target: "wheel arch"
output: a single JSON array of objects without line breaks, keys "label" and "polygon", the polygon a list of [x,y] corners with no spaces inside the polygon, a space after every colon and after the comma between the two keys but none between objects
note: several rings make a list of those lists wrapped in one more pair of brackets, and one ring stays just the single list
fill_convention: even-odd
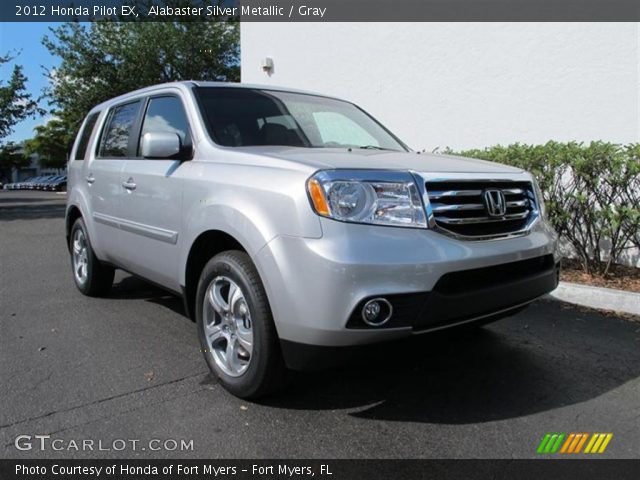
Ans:
[{"label": "wheel arch", "polygon": [[67,248],[70,249],[70,237],[71,229],[78,218],[82,218],[82,213],[79,207],[75,205],[71,205],[66,209],[65,222],[65,228],[66,240]]},{"label": "wheel arch", "polygon": [[192,243],[188,253],[184,273],[184,285],[182,285],[186,314],[193,320],[195,320],[195,304],[196,294],[199,278],[203,268],[212,257],[224,251],[231,250],[239,250],[249,254],[249,250],[234,236],[224,231],[212,229],[200,233],[196,239]]}]

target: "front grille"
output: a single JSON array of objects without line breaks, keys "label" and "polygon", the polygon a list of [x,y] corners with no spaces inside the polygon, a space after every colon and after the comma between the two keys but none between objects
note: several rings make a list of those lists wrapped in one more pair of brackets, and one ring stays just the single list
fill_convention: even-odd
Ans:
[{"label": "front grille", "polygon": [[[531,183],[526,181],[470,181],[453,180],[449,181],[427,181],[425,185],[434,219],[437,226],[451,233],[468,237],[489,237],[506,235],[522,231],[529,223],[535,211],[535,197]],[[506,206],[506,210],[502,216],[490,216],[484,195],[487,190],[500,190],[504,195]]]}]

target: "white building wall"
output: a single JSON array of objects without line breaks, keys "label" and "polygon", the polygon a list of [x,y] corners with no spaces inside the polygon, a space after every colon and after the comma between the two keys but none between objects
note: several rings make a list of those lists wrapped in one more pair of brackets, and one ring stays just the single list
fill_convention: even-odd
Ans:
[{"label": "white building wall", "polygon": [[[538,143],[554,140],[633,142],[639,140],[639,74],[638,23],[250,23],[241,23],[242,81],[307,89],[350,99],[370,112],[413,148],[431,150],[437,147],[470,148],[517,142]],[[269,76],[261,69],[261,60],[268,56],[273,58],[275,71]]]}]

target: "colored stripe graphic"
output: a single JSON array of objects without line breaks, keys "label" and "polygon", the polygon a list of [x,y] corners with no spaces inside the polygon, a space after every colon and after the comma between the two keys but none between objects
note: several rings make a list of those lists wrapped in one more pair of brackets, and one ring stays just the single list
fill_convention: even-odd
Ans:
[{"label": "colored stripe graphic", "polygon": [[575,451],[573,453],[578,454],[576,453],[580,453],[581,450],[589,435],[588,433],[583,433],[580,441],[576,447]]},{"label": "colored stripe graphic", "polygon": [[574,433],[569,434],[561,433],[549,433],[545,434],[537,449],[537,454],[553,454],[557,453],[564,454],[578,454],[582,452],[591,454],[598,453],[604,453],[613,436],[612,433]]},{"label": "colored stripe graphic", "polygon": [[553,446],[554,445],[558,435],[554,433],[555,434],[552,434],[545,448],[544,453],[551,453],[551,450]]},{"label": "colored stripe graphic", "polygon": [[573,441],[569,447],[567,453],[570,454],[574,453],[578,453],[577,447],[583,440],[583,435],[585,434],[580,433],[576,433]]},{"label": "colored stripe graphic", "polygon": [[557,452],[561,445],[563,440],[567,436],[563,433],[547,433],[543,438],[537,450],[537,454],[552,454]]},{"label": "colored stripe graphic", "polygon": [[598,452],[599,454],[604,453],[604,452],[606,449],[613,436],[613,434],[612,433],[608,433]]},{"label": "colored stripe graphic", "polygon": [[591,453],[592,448],[596,441],[599,435],[599,434],[594,433],[591,438],[585,450],[585,453]]},{"label": "colored stripe graphic", "polygon": [[567,451],[574,439],[576,434],[575,433],[571,433],[567,438],[561,449],[560,453],[565,454],[563,453],[567,453]]},{"label": "colored stripe graphic", "polygon": [[550,453],[556,453],[560,447],[563,439],[565,438],[565,434],[563,433],[560,434],[559,433],[556,441],[552,448],[551,447]]},{"label": "colored stripe graphic", "polygon": [[609,433],[594,433],[586,449],[585,448],[585,453],[603,453],[606,449],[608,445],[612,438],[613,434]]},{"label": "colored stripe graphic", "polygon": [[547,433],[543,438],[537,449],[537,453],[540,454],[544,453],[544,448],[545,450],[546,445],[551,437],[551,434]]}]

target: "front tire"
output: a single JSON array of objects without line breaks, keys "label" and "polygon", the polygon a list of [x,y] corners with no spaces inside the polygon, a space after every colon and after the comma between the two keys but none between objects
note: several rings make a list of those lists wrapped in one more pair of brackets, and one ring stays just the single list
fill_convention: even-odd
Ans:
[{"label": "front tire", "polygon": [[70,234],[70,250],[72,269],[74,281],[78,289],[85,295],[94,297],[106,295],[110,290],[113,282],[115,270],[99,261],[92,249],[87,230],[82,218],[78,218],[73,225]]},{"label": "front tire", "polygon": [[201,274],[196,295],[196,319],[199,339],[205,359],[212,372],[229,392],[241,398],[254,399],[272,393],[285,385],[286,369],[281,355],[279,343],[265,291],[256,268],[247,254],[240,251],[227,251],[213,257],[205,266]]}]

